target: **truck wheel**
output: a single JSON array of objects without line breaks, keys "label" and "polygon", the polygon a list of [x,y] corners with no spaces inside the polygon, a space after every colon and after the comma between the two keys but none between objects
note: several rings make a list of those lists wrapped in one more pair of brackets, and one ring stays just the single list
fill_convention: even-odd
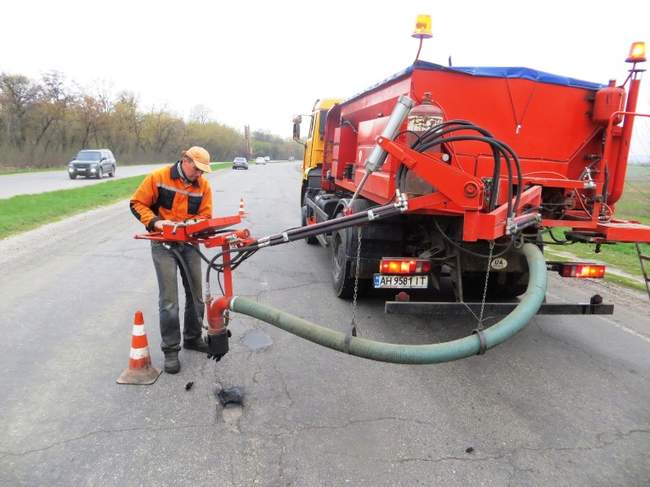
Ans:
[{"label": "truck wheel", "polygon": [[336,296],[341,298],[348,299],[353,296],[354,288],[354,277],[349,277],[352,264],[348,258],[346,250],[348,243],[349,229],[343,229],[333,233],[331,239],[330,245],[331,249],[332,273],[332,278],[333,286]]},{"label": "truck wheel", "polygon": [[[307,225],[307,219],[310,214],[310,210],[308,206],[304,205],[306,206],[302,206],[301,211],[301,226],[306,227]],[[309,237],[305,238],[306,243],[310,245],[313,245],[318,244],[318,239],[314,236]]]}]

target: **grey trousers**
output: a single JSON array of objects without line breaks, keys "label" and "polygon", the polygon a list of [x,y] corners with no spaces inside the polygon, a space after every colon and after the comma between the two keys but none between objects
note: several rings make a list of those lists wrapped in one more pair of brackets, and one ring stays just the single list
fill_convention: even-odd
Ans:
[{"label": "grey trousers", "polygon": [[[162,341],[161,346],[163,352],[180,350],[180,341],[181,337],[179,315],[178,283],[177,276],[179,266],[173,253],[161,243],[152,241],[151,246],[152,256],[159,287],[159,306],[160,328]],[[181,276],[185,294],[185,303],[183,337],[183,341],[191,341],[200,337],[202,333],[202,321],[204,309],[202,298],[201,273],[201,259],[197,252],[188,245],[182,246],[178,245],[174,247],[184,259],[190,275],[186,276],[181,267]],[[189,286],[190,282],[194,293],[194,302]]]}]

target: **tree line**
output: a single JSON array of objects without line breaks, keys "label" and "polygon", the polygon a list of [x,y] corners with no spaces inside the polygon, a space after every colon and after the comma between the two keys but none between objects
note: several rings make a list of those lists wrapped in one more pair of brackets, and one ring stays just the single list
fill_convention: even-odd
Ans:
[{"label": "tree line", "polygon": [[[175,161],[182,150],[190,145],[201,145],[209,151],[214,161],[226,161],[245,153],[246,145],[243,133],[233,128],[210,119],[208,110],[201,106],[194,107],[188,122],[164,108],[144,110],[133,93],[124,90],[113,97],[104,90],[93,93],[67,82],[62,73],[50,72],[35,80],[19,74],[0,74],[0,168],[40,168],[60,166],[71,160],[78,150],[89,148],[110,148],[121,163]],[[301,147],[289,139],[285,139],[263,132],[258,131],[251,134],[251,156],[269,156],[275,159],[300,158]]]}]

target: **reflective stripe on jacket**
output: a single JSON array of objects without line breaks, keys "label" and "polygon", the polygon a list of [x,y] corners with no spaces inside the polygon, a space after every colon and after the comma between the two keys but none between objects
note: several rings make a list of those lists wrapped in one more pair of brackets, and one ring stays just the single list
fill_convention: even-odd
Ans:
[{"label": "reflective stripe on jacket", "polygon": [[155,222],[159,220],[184,221],[188,219],[206,219],[212,217],[212,192],[210,184],[205,177],[201,176],[195,181],[191,183],[185,182],[181,176],[180,169],[180,162],[154,171],[147,176],[134,193],[130,201],[130,209],[134,215],[149,231],[153,231]]}]

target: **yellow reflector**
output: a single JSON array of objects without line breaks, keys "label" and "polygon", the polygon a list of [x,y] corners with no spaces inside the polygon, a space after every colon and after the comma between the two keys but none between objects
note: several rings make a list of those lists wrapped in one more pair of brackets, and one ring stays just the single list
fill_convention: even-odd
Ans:
[{"label": "yellow reflector", "polygon": [[628,58],[627,57],[626,62],[636,63],[637,62],[646,62],[646,55],[645,42],[639,41],[641,42],[634,42],[631,46]]},{"label": "yellow reflector", "polygon": [[412,37],[417,38],[432,38],[432,25],[431,16],[426,14],[422,14],[417,16],[415,30],[412,35]]}]

